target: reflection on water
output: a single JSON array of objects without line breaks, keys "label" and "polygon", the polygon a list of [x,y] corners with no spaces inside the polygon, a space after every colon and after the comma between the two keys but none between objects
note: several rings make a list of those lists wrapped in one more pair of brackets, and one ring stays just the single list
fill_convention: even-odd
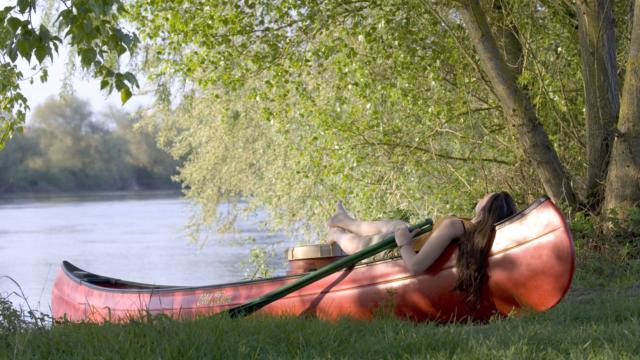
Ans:
[{"label": "reflection on water", "polygon": [[[233,245],[249,237],[255,238],[257,244],[268,245],[274,244],[277,257],[271,261],[278,275],[284,272],[284,249],[294,242],[282,234],[269,233],[260,229],[260,222],[265,220],[266,214],[257,212],[248,218],[240,218],[237,223],[238,233],[212,237],[209,243],[202,247],[189,243],[184,230],[190,214],[190,204],[175,193],[146,192],[142,193],[116,193],[80,195],[41,196],[0,198],[0,275],[10,276],[20,284],[30,304],[45,312],[49,312],[51,288],[61,261],[67,260],[79,267],[95,273],[138,282],[177,285],[204,285],[242,280],[243,273],[240,263],[248,258],[250,246]],[[0,279],[0,293],[6,294],[18,290],[8,279]]]}]

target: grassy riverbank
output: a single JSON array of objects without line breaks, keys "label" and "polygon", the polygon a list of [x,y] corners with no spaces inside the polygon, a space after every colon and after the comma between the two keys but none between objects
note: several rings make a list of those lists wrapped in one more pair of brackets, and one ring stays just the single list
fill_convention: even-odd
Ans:
[{"label": "grassy riverbank", "polygon": [[170,359],[239,358],[390,358],[478,359],[495,358],[605,358],[609,359],[640,358],[640,261],[638,257],[637,238],[610,238],[605,241],[594,236],[591,230],[573,222],[576,239],[576,271],[570,291],[559,305],[547,312],[515,318],[497,318],[485,324],[463,324],[439,325],[431,323],[417,324],[382,315],[371,321],[342,320],[334,324],[313,319],[291,318],[269,318],[255,315],[245,319],[231,319],[223,317],[205,318],[196,321],[180,322],[161,317],[138,320],[125,325],[111,324],[63,324],[50,327],[43,318],[27,317],[28,322],[17,321],[20,314],[5,300],[0,297],[0,359]]},{"label": "grassy riverbank", "polygon": [[69,324],[55,327],[51,330],[35,329],[19,333],[3,334],[0,358],[69,359],[149,359],[256,358],[435,358],[447,359],[454,358],[476,359],[499,358],[632,358],[640,356],[640,297],[637,290],[609,290],[596,293],[574,294],[557,307],[549,312],[516,319],[503,319],[480,325],[455,325],[415,324],[404,321],[383,318],[368,322],[342,321],[335,324],[295,318],[275,319],[256,316],[241,320],[214,318],[188,322],[177,322],[161,318],[124,325]]},{"label": "grassy riverbank", "polygon": [[345,320],[335,323],[328,323],[312,319],[252,317],[240,320],[219,317],[187,322],[178,322],[160,317],[123,325],[64,324],[50,329],[34,326],[18,331],[0,331],[0,359],[152,359],[251,358],[455,358],[475,359],[498,358],[638,358],[640,354],[640,287],[638,280],[638,261],[621,264],[601,263],[602,269],[586,265],[579,270],[571,291],[561,304],[548,312],[519,318],[497,319],[486,324],[458,324],[454,325],[416,324],[383,316],[368,322]]}]

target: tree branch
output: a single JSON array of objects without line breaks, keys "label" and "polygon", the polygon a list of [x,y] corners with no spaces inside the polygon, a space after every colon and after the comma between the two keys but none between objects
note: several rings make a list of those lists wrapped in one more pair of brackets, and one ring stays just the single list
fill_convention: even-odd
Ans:
[{"label": "tree branch", "polygon": [[359,137],[362,138],[363,142],[354,144],[357,146],[378,146],[392,148],[392,149],[399,148],[409,149],[410,150],[429,154],[435,157],[450,160],[468,162],[489,162],[503,165],[512,166],[515,164],[501,159],[482,157],[470,157],[470,158],[444,154],[436,152],[431,149],[412,144],[396,143],[385,141],[374,141],[370,140],[363,134],[359,134]]},{"label": "tree branch", "polygon": [[451,28],[444,17],[434,8],[428,0],[423,0],[423,3],[426,7],[429,12],[438,19],[445,28],[452,36],[456,44],[470,64],[472,65],[480,77],[480,78],[486,87],[490,92],[493,92],[493,89],[489,80],[486,79],[479,65],[472,56],[462,44],[462,41],[458,37],[456,33]]}]

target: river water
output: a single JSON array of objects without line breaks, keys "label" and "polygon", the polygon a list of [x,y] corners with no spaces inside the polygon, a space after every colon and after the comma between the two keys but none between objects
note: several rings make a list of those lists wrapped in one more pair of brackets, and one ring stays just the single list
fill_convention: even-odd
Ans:
[{"label": "river water", "polygon": [[[269,262],[274,275],[284,273],[284,250],[295,242],[283,234],[264,231],[259,225],[266,220],[267,213],[259,212],[238,220],[235,233],[211,236],[209,242],[202,246],[190,243],[186,234],[186,228],[192,209],[188,201],[173,193],[115,193],[103,194],[0,198],[0,277],[0,294],[5,295],[21,291],[6,275],[19,284],[30,307],[50,314],[50,296],[54,279],[62,261],[66,260],[85,270],[99,274],[138,282],[168,285],[204,285],[230,282],[243,279],[250,250],[253,244],[237,244],[248,238],[255,238],[255,244],[264,245],[274,250],[275,256]],[[25,306],[25,300],[10,294],[10,298],[15,304]]]}]

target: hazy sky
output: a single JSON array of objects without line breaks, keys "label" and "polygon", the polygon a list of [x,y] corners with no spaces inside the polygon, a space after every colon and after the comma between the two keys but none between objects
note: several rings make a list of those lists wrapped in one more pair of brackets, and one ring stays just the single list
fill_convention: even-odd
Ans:
[{"label": "hazy sky", "polygon": [[[58,96],[63,85],[63,81],[66,71],[68,56],[67,49],[60,49],[58,56],[54,56],[54,61],[48,65],[49,77],[47,82],[41,83],[37,74],[32,84],[27,81],[21,82],[21,88],[24,94],[27,98],[32,111],[49,97],[54,96]],[[106,109],[110,104],[122,108],[119,93],[114,91],[111,95],[107,95],[105,91],[100,91],[99,80],[94,79],[82,75],[82,70],[77,70],[73,78],[73,86],[76,96],[89,101],[92,105],[94,111],[100,111]],[[152,100],[151,95],[139,96],[134,89],[134,95],[124,106],[125,110],[132,111],[143,105],[149,104]],[[30,68],[26,61],[22,61],[19,65],[22,72],[27,77],[35,73]],[[142,77],[138,74],[138,80],[143,84]],[[31,118],[29,113],[26,118]]]},{"label": "hazy sky", "polygon": [[[56,56],[54,53],[54,59],[53,63],[47,60],[49,70],[49,78],[47,82],[41,83],[39,79],[39,73],[35,75],[32,85],[28,80],[21,83],[21,89],[23,93],[27,98],[32,111],[40,104],[44,102],[49,96],[58,96],[62,87],[67,65],[68,57],[68,51],[66,47],[60,47],[60,51]],[[93,110],[98,112],[105,109],[110,105],[122,107],[120,99],[119,93],[115,92],[109,96],[104,92],[100,92],[99,80],[91,79],[83,75],[78,65],[78,69],[73,79],[73,87],[77,96],[88,101],[92,104]],[[124,107],[125,110],[132,111],[143,105],[149,104],[152,100],[152,96],[148,95],[144,96],[140,96],[136,94],[136,90],[133,90],[133,96]],[[26,61],[20,60],[18,64],[19,68],[27,78],[35,73],[29,68],[35,64],[35,60],[33,58],[30,66]],[[0,0],[0,8],[11,5],[15,5],[16,0]],[[34,15],[34,23],[38,24],[43,9],[39,8]],[[138,81],[144,86],[143,77],[138,75]],[[43,7],[46,2],[41,1],[38,5]],[[30,112],[26,117],[30,119]]]}]

